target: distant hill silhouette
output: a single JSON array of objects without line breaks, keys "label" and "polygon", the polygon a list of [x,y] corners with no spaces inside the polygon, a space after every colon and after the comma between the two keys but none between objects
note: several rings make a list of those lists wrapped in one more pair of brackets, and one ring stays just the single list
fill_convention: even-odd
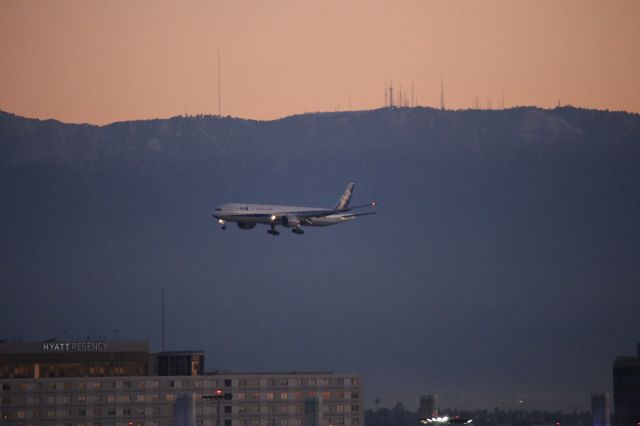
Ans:
[{"label": "distant hill silhouette", "polygon": [[[207,365],[243,369],[331,369],[361,372],[367,377],[367,398],[386,398],[384,389],[403,389],[386,400],[408,400],[426,391],[449,395],[447,405],[458,406],[454,398],[468,401],[479,393],[492,402],[521,391],[549,410],[580,406],[592,391],[609,389],[612,358],[638,338],[630,325],[640,320],[640,115],[572,108],[445,111],[426,108],[403,108],[354,112],[307,114],[267,122],[217,117],[189,117],[116,123],[104,126],[66,124],[53,120],[33,120],[0,111],[0,279],[3,283],[0,337],[47,336],[64,329],[77,333],[118,329],[124,337],[159,339],[159,289],[164,287],[170,295],[168,337],[172,348],[203,347],[207,352]],[[285,231],[278,239],[265,234],[266,228],[221,230],[209,214],[216,204],[233,201],[332,206],[348,182],[356,182],[354,203],[378,200],[378,214],[326,229],[309,229],[302,238]]]}]

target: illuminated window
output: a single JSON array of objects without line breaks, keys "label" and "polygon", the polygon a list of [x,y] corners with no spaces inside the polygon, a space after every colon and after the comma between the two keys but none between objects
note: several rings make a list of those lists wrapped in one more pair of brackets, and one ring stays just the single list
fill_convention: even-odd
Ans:
[{"label": "illuminated window", "polygon": [[56,414],[55,410],[48,410],[47,413],[47,417],[51,418],[55,418]]},{"label": "illuminated window", "polygon": [[269,400],[273,400],[274,398],[274,393],[272,392],[267,392],[266,395],[266,399]]},{"label": "illuminated window", "polygon": [[139,415],[143,415],[145,414],[145,410],[144,407],[137,407],[136,410],[136,414]]},{"label": "illuminated window", "polygon": [[288,426],[288,419],[286,418],[284,418],[279,420],[279,426]]},{"label": "illuminated window", "polygon": [[107,398],[107,402],[110,403],[114,403],[116,398],[115,399],[115,395],[108,395]]},{"label": "illuminated window", "polygon": [[20,409],[17,413],[17,417],[20,418],[24,418],[25,416],[25,411],[21,410]]},{"label": "illuminated window", "polygon": [[280,395],[280,399],[283,400],[288,400],[288,393],[286,392],[281,392]]},{"label": "illuminated window", "polygon": [[322,399],[325,400],[330,400],[331,396],[331,392],[327,391],[323,391],[325,392],[322,392]]},{"label": "illuminated window", "polygon": [[145,400],[145,395],[143,394],[138,394],[137,397],[137,402],[144,402]]},{"label": "illuminated window", "polygon": [[302,391],[298,391],[294,393],[294,399],[297,400],[302,400],[303,398],[303,393]]},{"label": "illuminated window", "polygon": [[245,393],[241,392],[238,392],[233,394],[233,398],[236,400],[244,400],[245,398]]}]

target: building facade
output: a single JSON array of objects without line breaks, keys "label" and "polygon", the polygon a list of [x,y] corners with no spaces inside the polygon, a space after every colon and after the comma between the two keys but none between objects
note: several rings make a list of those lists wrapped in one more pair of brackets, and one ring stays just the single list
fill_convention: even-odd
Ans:
[{"label": "building facade", "polygon": [[[197,374],[201,360],[195,360],[187,370],[193,375],[122,375],[130,361],[117,344],[104,347],[75,346],[75,357],[70,354],[72,346],[63,346],[53,347],[59,357],[35,357],[29,351],[22,358],[14,345],[11,349],[0,343],[0,369],[5,373],[0,379],[0,420],[3,425],[68,426],[168,426],[175,425],[176,401],[186,397],[193,401],[194,425],[201,426],[361,426],[364,422],[361,376],[320,372],[234,373]],[[205,398],[217,392],[231,393],[232,399],[214,400]],[[81,377],[73,376],[77,370],[87,374]],[[12,356],[1,358],[8,351]],[[43,370],[56,373],[44,375]],[[144,362],[134,368],[144,368]],[[50,355],[48,346],[43,353]],[[314,425],[307,425],[312,418]],[[308,407],[314,407],[311,414]]]},{"label": "building facade", "polygon": [[636,357],[618,357],[614,362],[613,374],[614,386],[614,424],[617,426],[635,426],[640,424],[640,344],[638,344],[638,353]]}]

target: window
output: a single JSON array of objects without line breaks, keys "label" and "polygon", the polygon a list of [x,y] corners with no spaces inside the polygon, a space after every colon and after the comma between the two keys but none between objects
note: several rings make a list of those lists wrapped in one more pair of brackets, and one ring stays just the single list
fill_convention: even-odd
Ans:
[{"label": "window", "polygon": [[224,385],[225,387],[229,387],[232,386],[232,381],[229,379],[225,379],[224,381]]},{"label": "window", "polygon": [[230,419],[225,419],[224,422],[224,426],[232,426],[232,420]]},{"label": "window", "polygon": [[284,418],[279,420],[279,426],[288,426],[288,419],[286,418]]},{"label": "window", "polygon": [[3,391],[11,391],[11,385],[7,383],[4,383],[2,387],[3,389]]},{"label": "window", "polygon": [[116,414],[116,409],[114,408],[109,408],[107,411],[107,415],[110,416],[115,416]]},{"label": "window", "polygon": [[123,382],[123,387],[126,389],[131,389],[132,387],[132,382],[130,381],[127,381]]},{"label": "window", "polygon": [[52,382],[48,383],[48,389],[51,390],[55,390],[56,388],[56,384],[55,382]]},{"label": "window", "polygon": [[86,402],[86,395],[78,395],[78,399],[77,397],[78,402]]},{"label": "window", "polygon": [[86,409],[82,408],[84,409],[79,409],[78,412],[78,416],[82,417],[86,416]]},{"label": "window", "polygon": [[359,410],[359,405],[351,405],[351,411],[354,412],[358,412]]},{"label": "window", "polygon": [[108,395],[107,398],[107,402],[110,403],[114,403],[116,398],[115,399],[115,395]]},{"label": "window", "polygon": [[274,393],[272,392],[267,392],[266,395],[266,399],[269,400],[273,400],[274,398]]},{"label": "window", "polygon": [[236,392],[238,393],[234,393],[233,398],[236,400],[244,400],[245,398],[245,394],[242,392]]},{"label": "window", "polygon": [[227,414],[231,414],[232,412],[232,407],[229,405],[225,405],[224,408],[224,413]]},{"label": "window", "polygon": [[281,392],[280,395],[280,399],[283,400],[288,400],[288,393],[286,392]]},{"label": "window", "polygon": [[152,414],[156,416],[160,415],[160,407],[153,407],[152,412]]},{"label": "window", "polygon": [[93,411],[93,415],[96,416],[101,416],[102,414],[102,409],[98,407],[99,408],[94,408]]},{"label": "window", "polygon": [[144,407],[137,407],[136,410],[136,415],[143,415],[145,414],[145,410]]},{"label": "window", "polygon": [[123,409],[123,415],[131,415],[131,407],[126,407],[124,408]]},{"label": "window", "polygon": [[143,394],[138,394],[136,399],[138,403],[139,402],[144,402],[145,400],[145,395]]}]

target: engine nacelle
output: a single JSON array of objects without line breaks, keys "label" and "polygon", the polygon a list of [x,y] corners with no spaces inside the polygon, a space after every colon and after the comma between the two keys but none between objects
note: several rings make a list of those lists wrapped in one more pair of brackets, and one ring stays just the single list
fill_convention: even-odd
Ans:
[{"label": "engine nacelle", "polygon": [[237,222],[237,227],[243,230],[248,230],[253,229],[256,225],[256,223],[252,222]]},{"label": "engine nacelle", "polygon": [[282,225],[289,228],[295,228],[299,227],[301,223],[299,219],[295,216],[289,215],[291,216],[283,216],[281,219]]}]

